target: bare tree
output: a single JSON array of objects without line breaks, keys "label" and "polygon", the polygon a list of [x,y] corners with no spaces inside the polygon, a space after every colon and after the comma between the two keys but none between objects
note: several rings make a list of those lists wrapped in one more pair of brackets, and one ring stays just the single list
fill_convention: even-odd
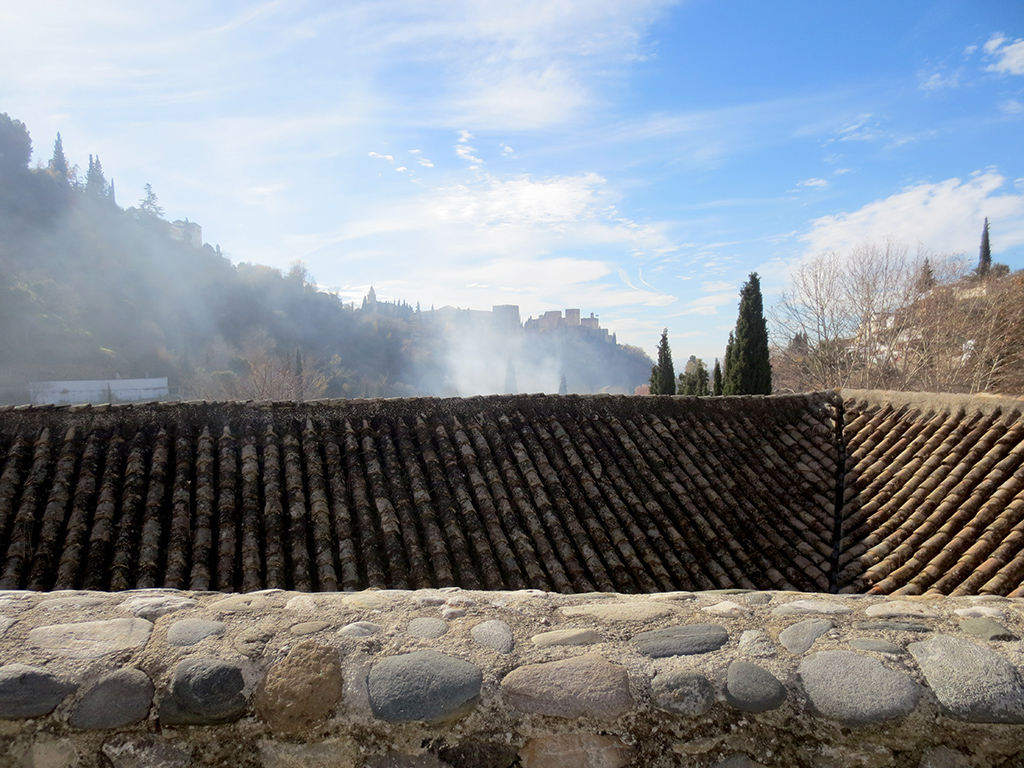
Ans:
[{"label": "bare tree", "polygon": [[879,388],[963,392],[975,392],[1010,386],[1021,364],[1019,329],[1023,310],[1013,278],[976,279],[962,257],[910,257],[906,246],[892,239],[882,243],[861,245],[848,253],[826,252],[797,266],[790,285],[772,314],[775,338],[787,340],[773,350],[773,364],[779,389],[801,390],[836,387]]},{"label": "bare tree", "polygon": [[297,400],[312,399],[322,395],[327,385],[327,378],[316,365],[302,357],[298,350],[293,353],[278,353],[273,341],[263,329],[249,334],[242,343],[240,349],[233,350],[223,342],[217,348],[208,350],[204,356],[206,365],[196,368],[189,378],[187,389],[190,397],[213,400]]}]

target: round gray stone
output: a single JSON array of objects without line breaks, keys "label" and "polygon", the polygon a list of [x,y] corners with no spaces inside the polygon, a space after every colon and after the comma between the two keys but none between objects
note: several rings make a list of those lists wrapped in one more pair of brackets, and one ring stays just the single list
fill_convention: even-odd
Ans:
[{"label": "round gray stone", "polygon": [[850,725],[865,725],[884,722],[906,716],[915,709],[920,693],[917,684],[905,674],[888,669],[879,660],[848,651],[824,651],[804,659],[799,666],[798,671],[813,711],[822,716]]},{"label": "round gray stone", "polygon": [[177,665],[171,679],[170,689],[160,703],[160,722],[165,725],[205,725],[232,722],[239,719],[245,710],[246,704],[243,694],[244,682],[241,670],[237,665],[217,659],[197,658],[184,660]]},{"label": "round gray stone", "polygon": [[53,625],[34,628],[28,632],[28,644],[65,657],[81,659],[93,659],[119,652],[140,649],[147,644],[154,624],[142,618],[124,618]]},{"label": "round gray stone", "polygon": [[444,620],[434,617],[418,617],[409,622],[408,628],[409,634],[426,639],[435,639],[447,633],[448,629],[448,625]]},{"label": "round gray stone", "polygon": [[194,645],[208,637],[224,633],[226,626],[224,622],[198,619],[183,619],[173,623],[168,630],[167,637],[168,644],[179,647],[185,647]]},{"label": "round gray stone", "polygon": [[353,638],[362,638],[371,636],[381,631],[382,627],[378,624],[366,621],[358,621],[349,624],[341,628],[338,632],[340,635]]},{"label": "round gray stone", "polygon": [[772,673],[753,663],[742,661],[734,661],[729,667],[727,672],[726,697],[727,702],[736,708],[746,712],[756,713],[768,711],[779,707],[787,698],[787,689]]},{"label": "round gray stone", "polygon": [[817,638],[824,634],[833,628],[833,623],[827,619],[808,619],[789,626],[779,634],[779,642],[792,654],[803,654],[809,650]]},{"label": "round gray stone", "polygon": [[715,702],[715,691],[708,679],[702,674],[696,672],[676,670],[662,672],[656,675],[652,682],[652,693],[656,706],[663,710],[691,717],[697,717],[709,711]]},{"label": "round gray stone", "polygon": [[853,649],[873,652],[893,654],[899,654],[903,653],[903,648],[896,644],[882,639],[870,638],[854,638],[849,640],[849,644]]},{"label": "round gray stone", "polygon": [[141,721],[147,716],[153,699],[154,686],[147,674],[139,669],[127,668],[109,673],[100,678],[85,694],[72,714],[69,722],[73,727],[85,729],[96,729],[117,728]]},{"label": "round gray stone", "polygon": [[680,625],[639,633],[630,640],[642,654],[655,658],[682,655],[693,655],[707,653],[718,649],[728,641],[728,631],[718,624],[691,624],[689,625]]},{"label": "round gray stone", "polygon": [[130,597],[118,606],[131,611],[134,615],[150,621],[154,621],[161,616],[174,612],[197,606],[197,600],[176,594],[161,594],[159,595],[146,595]]},{"label": "round gray stone", "polygon": [[512,671],[502,680],[501,687],[508,702],[521,711],[573,719],[586,716],[612,720],[628,711],[634,705],[629,689],[629,678],[625,668],[597,656],[586,655],[553,662],[524,665]]},{"label": "round gray stone", "polygon": [[942,707],[951,717],[970,722],[1024,724],[1024,684],[1018,671],[1008,660],[990,648],[980,646],[963,639],[947,635],[937,635],[927,640],[910,644],[909,649]]},{"label": "round gray stone", "polygon": [[963,632],[986,641],[1010,641],[1018,639],[1013,633],[1000,623],[990,618],[975,618],[966,618],[960,622],[960,628]]},{"label": "round gray stone", "polygon": [[477,624],[471,630],[471,636],[479,644],[503,654],[510,653],[514,646],[514,638],[511,628],[506,622],[496,619],[492,619]]},{"label": "round gray stone", "polygon": [[460,716],[471,709],[480,693],[482,682],[482,671],[472,663],[430,650],[426,650],[386,658],[373,665],[367,679],[367,688],[372,711],[377,717],[392,722],[405,722],[416,721],[439,722]]},{"label": "round gray stone", "polygon": [[0,667],[0,719],[10,719],[31,718],[47,714],[53,711],[69,693],[76,689],[76,685],[62,680],[43,669],[22,664],[11,664]]}]

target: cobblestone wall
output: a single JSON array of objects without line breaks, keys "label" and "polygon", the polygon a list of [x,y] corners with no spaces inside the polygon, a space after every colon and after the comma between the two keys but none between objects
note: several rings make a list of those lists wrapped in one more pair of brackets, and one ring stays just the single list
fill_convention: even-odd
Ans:
[{"label": "cobblestone wall", "polygon": [[994,596],[919,598],[742,591],[564,595],[533,590],[481,592],[453,589],[310,594],[275,590],[239,595],[175,591],[0,593],[0,764],[38,768],[184,768],[191,766],[425,768],[691,766],[702,768],[1019,766],[1024,734],[1024,601]]}]

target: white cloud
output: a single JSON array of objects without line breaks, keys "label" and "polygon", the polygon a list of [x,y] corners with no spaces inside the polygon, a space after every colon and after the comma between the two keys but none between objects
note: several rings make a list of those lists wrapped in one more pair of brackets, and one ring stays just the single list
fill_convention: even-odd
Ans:
[{"label": "white cloud", "polygon": [[422,166],[429,168],[435,168],[434,163],[428,159],[420,157],[421,158],[417,158],[417,163]]},{"label": "white cloud", "polygon": [[998,108],[1006,114],[1014,115],[1024,112],[1024,103],[1016,99],[1010,99],[1001,103]]},{"label": "white cloud", "polygon": [[880,240],[892,235],[909,244],[919,243],[933,251],[949,253],[967,252],[977,248],[982,220],[987,216],[1000,234],[996,241],[1000,250],[1024,243],[1024,194],[1000,193],[1007,181],[994,170],[974,174],[966,181],[956,178],[934,183],[922,183],[910,186],[884,199],[870,203],[853,212],[822,217],[813,221],[811,231],[802,237],[812,252],[834,249],[846,249],[866,240]]},{"label": "white cloud", "polygon": [[435,210],[442,220],[467,222],[477,226],[504,226],[561,225],[595,217],[605,179],[596,174],[591,173],[572,177],[554,177],[538,181],[525,176],[504,180],[488,175],[478,184],[457,186],[440,190]]},{"label": "white cloud", "polygon": [[1018,39],[1011,41],[1005,36],[1000,33],[996,33],[984,44],[983,48],[986,54],[997,59],[986,70],[1005,74],[1024,75],[1024,39]]},{"label": "white cloud", "polygon": [[818,178],[811,178],[798,182],[798,186],[817,188],[827,187],[829,183],[827,180]]},{"label": "white cloud", "polygon": [[919,88],[925,91],[936,91],[945,88],[954,88],[959,86],[959,74],[954,72],[950,75],[944,76],[940,73],[935,73],[926,78],[924,73],[921,74],[921,80]]},{"label": "white cloud", "polygon": [[382,159],[392,163],[394,162],[394,157],[391,155],[385,155],[372,151],[368,153],[368,156],[377,159]]}]

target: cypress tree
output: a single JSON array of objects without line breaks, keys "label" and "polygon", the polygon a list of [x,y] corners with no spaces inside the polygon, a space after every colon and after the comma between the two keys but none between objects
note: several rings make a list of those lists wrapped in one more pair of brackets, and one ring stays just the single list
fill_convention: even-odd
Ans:
[{"label": "cypress tree", "polygon": [[667,328],[664,328],[658,348],[658,363],[652,367],[650,383],[650,394],[676,395],[676,381],[670,347],[668,341]]},{"label": "cypress tree", "polygon": [[763,312],[763,304],[757,272],[751,274],[741,291],[738,318],[732,343],[727,351],[727,362],[724,384],[724,394],[730,395],[749,394],[771,394],[771,366],[769,357],[767,327]]},{"label": "cypress tree", "polygon": [[714,396],[721,396],[723,393],[723,380],[722,369],[718,358],[716,358],[713,371],[712,384],[712,390],[711,394]]},{"label": "cypress tree", "polygon": [[53,154],[48,167],[50,172],[61,178],[66,182],[70,179],[70,168],[63,148],[62,137],[58,131],[54,145]]},{"label": "cypress tree", "polygon": [[987,276],[991,268],[992,263],[990,246],[989,231],[989,225],[987,217],[985,217],[983,231],[981,242],[978,266],[976,270],[977,275],[983,278]]}]

